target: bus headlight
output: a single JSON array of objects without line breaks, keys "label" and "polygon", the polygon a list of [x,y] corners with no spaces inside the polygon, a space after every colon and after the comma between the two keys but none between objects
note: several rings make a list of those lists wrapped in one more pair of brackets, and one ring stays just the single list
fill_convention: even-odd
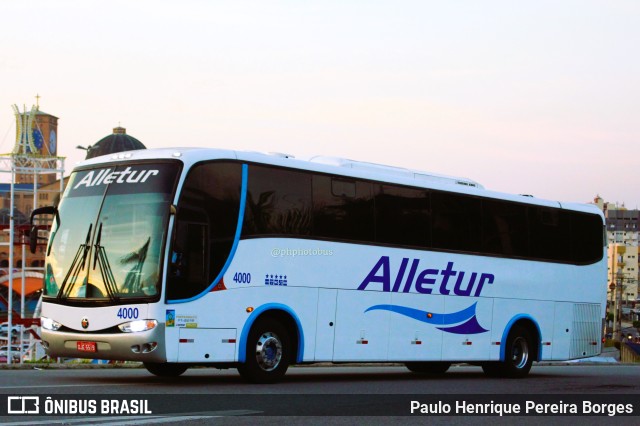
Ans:
[{"label": "bus headlight", "polygon": [[45,328],[45,329],[53,331],[57,331],[62,325],[62,324],[49,318],[45,317],[41,317],[40,322],[41,320],[41,327]]},{"label": "bus headlight", "polygon": [[125,323],[118,325],[118,328],[123,332],[128,333],[146,331],[150,330],[156,327],[158,323],[156,320],[136,320],[138,321],[133,321]]}]

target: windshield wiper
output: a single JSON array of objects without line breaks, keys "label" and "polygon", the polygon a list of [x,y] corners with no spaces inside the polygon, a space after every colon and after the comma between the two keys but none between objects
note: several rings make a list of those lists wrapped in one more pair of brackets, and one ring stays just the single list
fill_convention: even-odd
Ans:
[{"label": "windshield wiper", "polygon": [[117,285],[109,262],[106,253],[104,246],[100,246],[102,229],[102,223],[100,223],[95,245],[94,262],[93,270],[99,263],[100,267],[100,271],[105,287],[108,296],[111,300],[117,302],[120,298],[116,295],[117,291]]},{"label": "windshield wiper", "polygon": [[[69,297],[69,294],[74,287],[77,279],[81,271],[85,269],[86,260],[90,247],[90,241],[92,226],[90,223],[86,238],[85,243],[80,245],[66,275],[61,284],[61,285],[56,298],[61,299]],[[72,279],[68,287],[70,276]]]}]

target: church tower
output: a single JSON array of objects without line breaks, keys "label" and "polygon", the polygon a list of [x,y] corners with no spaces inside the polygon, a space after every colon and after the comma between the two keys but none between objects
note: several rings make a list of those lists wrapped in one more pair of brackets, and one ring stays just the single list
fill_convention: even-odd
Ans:
[{"label": "church tower", "polygon": [[[58,118],[39,109],[39,96],[37,96],[37,102],[28,113],[24,107],[24,112],[20,112],[17,106],[13,106],[16,119],[16,142],[12,154],[16,158],[20,157],[20,162],[25,167],[32,167],[36,169],[56,169],[56,161],[47,161],[47,158],[57,158],[57,130]],[[44,185],[49,184],[56,180],[55,173],[47,173],[43,170],[43,173],[37,173],[37,185]],[[16,177],[16,183],[33,183],[33,174],[17,172]]]}]

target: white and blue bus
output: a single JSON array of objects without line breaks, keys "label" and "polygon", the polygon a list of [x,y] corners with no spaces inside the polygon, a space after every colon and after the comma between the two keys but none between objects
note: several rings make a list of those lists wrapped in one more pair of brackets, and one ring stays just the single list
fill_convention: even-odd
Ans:
[{"label": "white and blue bus", "polygon": [[59,206],[35,210],[32,219],[42,213],[55,214],[47,248],[42,313],[42,337],[49,356],[141,361],[152,374],[175,377],[194,365],[237,368],[243,377],[254,382],[274,382],[284,375],[289,365],[322,362],[398,362],[418,373],[443,373],[456,361],[479,365],[489,375],[520,377],[527,376],[533,361],[578,359],[599,354],[605,310],[607,265],[603,214],[594,206],[547,201],[528,196],[490,192],[474,181],[322,156],[303,161],[286,156],[210,149],[137,150],[84,161],[73,170]]}]

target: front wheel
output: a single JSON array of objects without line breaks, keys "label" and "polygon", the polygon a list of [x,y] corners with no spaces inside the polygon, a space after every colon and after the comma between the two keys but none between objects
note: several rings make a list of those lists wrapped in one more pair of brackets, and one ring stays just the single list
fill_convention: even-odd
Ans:
[{"label": "front wheel", "polygon": [[144,367],[151,373],[157,376],[162,377],[177,377],[184,373],[189,367],[183,364],[169,363],[154,363],[144,362]]},{"label": "front wheel", "polygon": [[287,370],[291,359],[291,352],[290,339],[287,331],[281,323],[273,319],[267,318],[258,321],[253,325],[248,335],[246,351],[246,361],[238,366],[238,370],[242,377],[247,380],[254,383],[274,383],[283,377]]},{"label": "front wheel", "polygon": [[488,376],[515,378],[521,378],[527,376],[532,366],[534,357],[534,350],[533,341],[530,332],[526,329],[517,325],[510,332],[506,341],[505,356],[505,360],[501,362],[497,362],[487,363],[482,365],[483,370]]}]

